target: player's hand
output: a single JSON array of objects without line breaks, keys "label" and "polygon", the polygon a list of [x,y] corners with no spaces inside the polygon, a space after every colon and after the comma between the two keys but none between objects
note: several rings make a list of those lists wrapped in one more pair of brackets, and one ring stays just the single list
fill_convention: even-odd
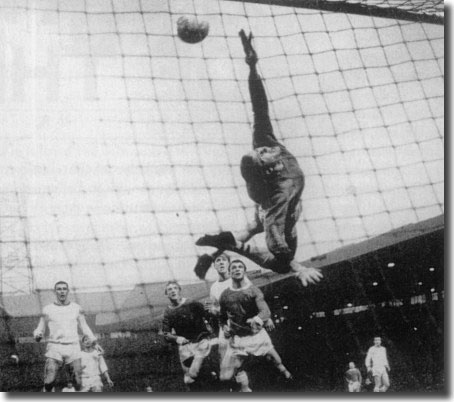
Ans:
[{"label": "player's hand", "polygon": [[224,335],[226,339],[229,339],[232,335],[230,329],[228,325],[224,325],[223,328]]},{"label": "player's hand", "polygon": [[99,352],[97,353],[104,354],[104,349],[101,347],[102,346],[98,344],[97,341],[95,341],[94,346],[95,350],[96,350]]},{"label": "player's hand", "polygon": [[295,275],[301,282],[304,287],[306,287],[310,284],[315,284],[319,282],[323,277],[321,270],[317,268],[301,266],[301,265],[294,261],[292,261],[290,265]]},{"label": "player's hand", "polygon": [[260,319],[256,316],[251,318],[246,321],[251,327],[252,331],[254,334],[259,332],[263,327],[263,324]]},{"label": "player's hand", "polygon": [[34,338],[36,342],[40,342],[42,340],[43,336],[44,335],[40,332],[34,332]]},{"label": "player's hand", "polygon": [[387,366],[385,367],[388,372],[390,372],[390,368],[391,367]]},{"label": "player's hand", "polygon": [[206,300],[204,303],[204,309],[209,313],[216,316],[217,315],[219,315],[220,310],[218,305],[215,304],[213,300],[209,299],[211,300]]},{"label": "player's hand", "polygon": [[258,59],[257,55],[255,51],[252,46],[252,33],[251,31],[248,37],[245,32],[242,28],[239,32],[239,35],[241,39],[246,58],[245,60],[247,64],[251,66],[256,64]]},{"label": "player's hand", "polygon": [[265,329],[269,332],[274,330],[275,329],[275,325],[272,319],[271,318],[266,321],[265,321],[264,325]]},{"label": "player's hand", "polygon": [[188,341],[185,337],[178,336],[176,340],[176,343],[179,345],[184,345],[188,343],[189,343],[189,339]]},{"label": "player's hand", "polygon": [[113,381],[109,378],[108,380],[107,378],[107,383],[109,387],[113,387],[114,385]]}]

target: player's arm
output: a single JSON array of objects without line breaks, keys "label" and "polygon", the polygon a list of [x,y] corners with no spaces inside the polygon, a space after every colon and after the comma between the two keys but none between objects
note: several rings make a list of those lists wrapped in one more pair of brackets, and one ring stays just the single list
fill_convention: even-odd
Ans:
[{"label": "player's arm", "polygon": [[210,299],[210,301],[208,305],[208,310],[210,314],[216,317],[218,317],[220,314],[220,306],[219,302],[215,299]]},{"label": "player's arm", "polygon": [[88,336],[91,341],[96,342],[96,338],[87,323],[86,320],[83,310],[81,309],[78,316],[78,323],[81,330],[83,334]]},{"label": "player's arm", "polygon": [[358,368],[359,382],[361,385],[362,383],[362,377],[361,372]]},{"label": "player's arm", "polygon": [[259,329],[263,326],[264,322],[268,320],[271,316],[271,313],[262,293],[258,288],[253,288],[255,299],[256,304],[258,311],[257,315],[247,320],[250,324],[253,329]]},{"label": "player's arm", "polygon": [[161,333],[164,337],[164,338],[167,342],[176,344],[181,345],[185,344],[189,342],[185,337],[179,336],[177,335],[173,329],[172,325],[171,325],[168,312],[166,311],[164,314],[163,320],[162,322]]},{"label": "player's arm", "polygon": [[258,314],[257,315],[263,322],[271,318],[271,313],[268,305],[265,300],[264,296],[261,290],[257,288],[255,288],[255,298],[258,310]]},{"label": "player's arm", "polygon": [[161,330],[161,334],[163,335],[165,340],[170,343],[176,343],[176,335],[172,334],[172,329],[170,323],[169,315],[168,315],[167,311],[166,311],[163,318]]},{"label": "player's arm", "polygon": [[195,308],[195,312],[196,314],[201,316],[205,320],[210,318],[210,312],[205,309],[204,304],[200,303],[202,302],[196,302],[198,303],[194,303]]},{"label": "player's arm", "polygon": [[46,330],[47,323],[44,313],[40,318],[37,328],[33,331],[33,336],[35,340],[35,341],[40,342],[44,335],[45,330]]},{"label": "player's arm", "polygon": [[389,363],[388,361],[386,348],[384,348],[385,365],[385,367],[388,371],[389,373],[390,369]]},{"label": "player's arm", "polygon": [[219,302],[214,295],[213,291],[211,288],[209,298],[205,303],[205,309],[212,315],[216,317],[218,317],[220,313],[220,306]]},{"label": "player's arm", "polygon": [[228,324],[228,317],[227,304],[222,294],[221,297],[219,301],[220,309],[219,318],[219,322],[222,329],[226,338],[230,338],[231,334],[229,325]]},{"label": "player's arm", "polygon": [[249,81],[249,88],[254,116],[253,144],[253,148],[265,146],[269,146],[271,147],[279,145],[279,143],[274,135],[273,130],[269,116],[268,102],[264,86],[261,78],[257,71],[257,67],[256,66],[258,58],[256,53],[252,46],[252,32],[247,37],[243,29],[239,33],[246,56],[246,63],[250,66]]},{"label": "player's arm", "polygon": [[372,368],[372,348],[369,348],[365,361],[365,365],[367,369],[367,371],[370,371]]},{"label": "player's arm", "polygon": [[114,384],[110,377],[109,373],[108,372],[108,368],[106,363],[104,357],[100,355],[99,358],[99,371],[104,378],[107,383],[109,387],[112,387]]}]

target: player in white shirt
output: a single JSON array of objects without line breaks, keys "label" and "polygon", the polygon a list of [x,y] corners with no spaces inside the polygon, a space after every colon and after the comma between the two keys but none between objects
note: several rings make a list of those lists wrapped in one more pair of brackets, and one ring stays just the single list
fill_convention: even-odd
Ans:
[{"label": "player in white shirt", "polygon": [[[218,251],[213,255],[214,259],[214,267],[218,274],[218,278],[212,285],[210,289],[210,298],[205,303],[205,308],[210,311],[214,315],[219,315],[220,309],[219,301],[224,290],[228,289],[232,284],[232,280],[230,276],[229,266],[230,264],[230,256],[223,251]],[[273,330],[275,326],[271,318],[263,325],[269,331]],[[245,283],[249,285],[252,282],[245,276]]]},{"label": "player in white shirt", "polygon": [[368,373],[371,372],[374,379],[374,392],[386,392],[390,386],[389,373],[390,369],[387,357],[386,348],[381,345],[381,337],[374,337],[374,346],[370,347],[365,360],[365,364],[367,368]]},{"label": "player in white shirt", "polygon": [[87,324],[85,318],[82,308],[77,304],[68,300],[69,288],[68,284],[64,281],[60,281],[55,284],[54,289],[57,301],[44,307],[42,313],[38,326],[34,331],[33,336],[37,342],[42,340],[47,328],[48,330],[44,381],[44,392],[52,392],[57,374],[60,368],[65,364],[69,365],[70,369],[74,376],[74,381],[76,390],[80,390],[81,384],[81,352],[78,331],[78,325],[81,329],[83,334],[87,335],[92,341],[96,340],[91,330]]},{"label": "player in white shirt", "polygon": [[62,392],[68,393],[66,392],[76,392],[75,388],[74,387],[72,382],[68,382],[66,388],[65,386],[62,390]]},{"label": "player in white shirt", "polygon": [[95,347],[95,343],[86,334],[82,339],[81,365],[82,369],[81,375],[82,381],[82,387],[80,392],[103,392],[103,385],[102,378],[103,376],[109,387],[113,387],[113,383],[110,378],[105,360],[101,352]]}]

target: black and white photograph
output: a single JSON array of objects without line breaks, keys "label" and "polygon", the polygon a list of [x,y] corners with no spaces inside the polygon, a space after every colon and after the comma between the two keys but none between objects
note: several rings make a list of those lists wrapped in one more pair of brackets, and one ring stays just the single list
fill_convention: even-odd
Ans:
[{"label": "black and white photograph", "polygon": [[445,3],[437,0],[0,0],[0,392],[202,393],[247,393],[335,395],[350,393],[446,395],[445,292],[445,179],[445,75]]}]

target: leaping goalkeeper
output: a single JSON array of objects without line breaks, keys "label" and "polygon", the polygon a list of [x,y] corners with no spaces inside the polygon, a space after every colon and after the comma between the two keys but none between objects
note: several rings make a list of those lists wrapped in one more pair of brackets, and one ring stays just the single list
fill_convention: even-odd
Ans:
[{"label": "leaping goalkeeper", "polygon": [[[200,246],[210,246],[223,250],[233,251],[246,257],[263,267],[279,273],[287,273],[293,270],[304,286],[319,282],[323,276],[319,269],[302,266],[294,259],[297,247],[297,233],[296,224],[302,211],[301,198],[305,182],[303,173],[294,155],[290,153],[284,145],[278,142],[273,132],[268,110],[268,102],[262,80],[256,69],[258,58],[252,44],[252,32],[248,37],[242,29],[239,33],[246,56],[245,61],[250,66],[249,81],[249,89],[252,103],[254,118],[252,151],[243,156],[241,162],[241,173],[246,182],[249,197],[256,203],[255,222],[248,225],[248,229],[237,238],[230,232],[222,232],[217,235],[206,235],[197,240],[196,244]],[[254,236],[254,235],[265,231],[267,249],[255,247],[245,243]],[[200,258],[195,273],[203,271],[201,266],[205,261],[208,269],[212,261],[205,255]]]}]

